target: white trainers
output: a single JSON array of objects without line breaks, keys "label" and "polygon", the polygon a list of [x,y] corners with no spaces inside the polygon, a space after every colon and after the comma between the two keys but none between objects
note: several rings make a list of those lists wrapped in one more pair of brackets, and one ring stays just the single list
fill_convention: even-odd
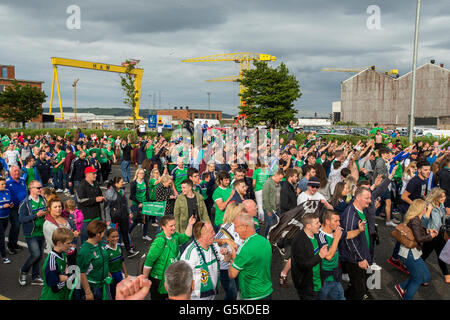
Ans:
[{"label": "white trainers", "polygon": [[64,191],[62,189],[58,189],[54,192],[58,193],[62,193]]},{"label": "white trainers", "polygon": [[5,257],[4,259],[3,257],[3,262],[4,264],[8,264],[11,263],[11,260]]},{"label": "white trainers", "polygon": [[142,239],[146,241],[150,241],[153,239],[151,237],[147,236],[143,236]]},{"label": "white trainers", "polygon": [[395,223],[391,220],[392,221],[387,221],[386,224],[386,226],[390,226],[395,227],[399,225]]},{"label": "white trainers", "polygon": [[65,188],[63,192],[66,193],[70,193],[70,190],[66,188],[66,190]]}]

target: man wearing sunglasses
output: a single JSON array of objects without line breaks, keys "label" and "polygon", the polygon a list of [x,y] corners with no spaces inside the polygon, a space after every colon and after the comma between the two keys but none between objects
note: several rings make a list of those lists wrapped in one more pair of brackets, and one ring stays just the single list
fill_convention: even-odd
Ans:
[{"label": "man wearing sunglasses", "polygon": [[333,210],[333,207],[327,202],[325,197],[319,192],[318,191],[320,187],[320,179],[316,177],[311,177],[308,182],[307,185],[307,190],[303,192],[301,192],[297,199],[297,205],[298,205],[305,202],[305,201],[314,200],[318,200],[322,202],[328,210]]},{"label": "man wearing sunglasses", "polygon": [[22,225],[23,233],[29,249],[30,255],[20,270],[19,280],[20,286],[25,286],[27,283],[27,274],[31,268],[32,270],[32,278],[31,285],[43,285],[43,281],[40,275],[40,262],[44,254],[45,240],[43,230],[43,225],[45,220],[46,208],[46,199],[41,195],[42,183],[36,180],[32,180],[29,185],[29,189],[30,195],[20,204],[19,211],[19,221]]}]

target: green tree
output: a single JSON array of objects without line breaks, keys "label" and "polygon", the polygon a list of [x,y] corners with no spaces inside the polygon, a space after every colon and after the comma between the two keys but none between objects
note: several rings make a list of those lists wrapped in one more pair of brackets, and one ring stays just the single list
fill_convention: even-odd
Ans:
[{"label": "green tree", "polygon": [[263,121],[268,127],[273,128],[281,126],[287,126],[291,120],[295,120],[295,116],[297,112],[294,108],[294,102],[301,97],[300,87],[298,82],[294,75],[289,74],[289,70],[283,62],[276,68],[271,68],[266,62],[260,61],[254,61],[254,69],[244,71],[242,79],[238,81],[247,89],[244,93],[240,95],[243,101],[246,101],[245,106],[240,106],[240,114],[245,114],[248,116],[246,120],[252,125],[256,125]]},{"label": "green tree", "polygon": [[46,101],[47,95],[38,88],[30,86],[29,84],[24,86],[19,84],[15,79],[10,87],[9,85],[4,92],[0,92],[0,117],[9,122],[20,122],[24,128],[25,123],[35,118],[43,113],[43,109],[42,104]]},{"label": "green tree", "polygon": [[131,109],[131,117],[134,122],[134,127],[137,127],[135,122],[138,115],[136,113],[136,106],[138,99],[137,94],[138,96],[138,91],[135,86],[135,75],[131,73],[134,68],[135,70],[135,65],[129,60],[124,61],[127,65],[126,73],[124,75],[120,75],[121,79],[121,85],[125,95],[123,102],[126,105]]}]

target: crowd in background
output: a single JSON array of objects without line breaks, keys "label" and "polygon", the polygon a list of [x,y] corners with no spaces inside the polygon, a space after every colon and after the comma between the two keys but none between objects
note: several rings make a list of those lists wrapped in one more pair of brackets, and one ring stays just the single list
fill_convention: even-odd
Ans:
[{"label": "crowd in background", "polygon": [[[247,127],[235,129],[237,136],[221,143],[218,138],[226,132],[205,126],[200,130],[207,137],[197,146],[189,139],[177,136],[168,142],[162,135],[120,138],[109,135],[87,137],[79,130],[72,136],[69,131],[64,137],[49,134],[32,136],[17,133],[1,136],[2,156],[0,160],[0,252],[4,263],[8,264],[22,247],[18,245],[19,233],[23,233],[30,254],[19,272],[19,283],[43,286],[41,299],[93,299],[126,298],[121,288],[130,282],[124,261],[140,254],[132,243],[131,233],[138,225],[142,232],[142,239],[149,244],[142,262],[141,285],[150,290],[152,301],[180,296],[207,300],[214,299],[221,287],[227,300],[244,299],[271,299],[274,288],[271,278],[272,251],[279,248],[285,263],[279,278],[280,290],[287,285],[290,274],[300,299],[364,300],[372,297],[367,284],[368,270],[380,268],[374,260],[380,222],[393,229],[404,223],[411,229],[417,244],[410,249],[398,241],[392,252],[383,253],[390,265],[411,276],[405,281],[394,286],[401,299],[412,299],[421,285],[430,285],[430,274],[424,262],[434,250],[438,257],[448,250],[447,240],[450,211],[450,153],[445,144],[420,142],[404,147],[397,138],[381,137],[381,127],[367,141],[351,142],[326,141],[314,133],[308,134],[305,141],[295,141],[293,127],[288,127],[288,139],[279,139],[279,147],[268,163],[257,156],[268,153],[274,143],[269,132],[266,144],[251,148],[252,133]],[[307,213],[301,217],[302,228],[291,243],[282,245],[268,241],[269,231],[285,213],[309,201],[321,202],[325,210],[320,213]],[[185,261],[193,271],[182,284],[170,270],[174,264],[180,273],[179,260]],[[70,264],[80,267],[79,289],[69,289],[67,268]],[[148,203],[163,204],[162,215],[143,214]],[[437,259],[444,281],[450,283],[447,262]],[[110,177],[113,165],[120,165],[121,175]],[[133,177],[130,170],[138,166]],[[342,283],[349,280],[346,291]],[[149,230],[157,229],[152,238]],[[31,282],[26,278],[31,270]]]}]

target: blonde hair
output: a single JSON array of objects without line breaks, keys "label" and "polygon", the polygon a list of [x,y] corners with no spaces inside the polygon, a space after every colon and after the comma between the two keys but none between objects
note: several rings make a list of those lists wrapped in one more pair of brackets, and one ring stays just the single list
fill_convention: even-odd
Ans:
[{"label": "blonde hair", "polygon": [[354,195],[354,194],[356,190],[357,185],[356,184],[356,179],[352,176],[349,175],[344,181],[346,186],[349,193],[349,194]]},{"label": "blonde hair", "polygon": [[244,208],[242,204],[237,204],[233,202],[227,206],[223,219],[223,223],[232,223],[237,216],[244,210]]},{"label": "blonde hair", "polygon": [[71,199],[67,200],[64,204],[64,209],[67,211],[71,211],[76,209],[76,204],[74,200]]},{"label": "blonde hair", "polygon": [[150,177],[152,179],[154,179],[155,175],[155,173],[158,173],[158,176],[160,176],[159,170],[155,168],[151,170]]},{"label": "blonde hair", "polygon": [[413,176],[412,169],[416,169],[414,170],[417,171],[417,163],[414,161],[412,161],[405,170],[404,175],[409,175],[411,177]]},{"label": "blonde hair", "polygon": [[140,172],[144,172],[144,176],[145,174],[145,170],[142,168],[140,168],[136,170],[135,175],[133,180],[137,180],[138,176],[138,175]]},{"label": "blonde hair", "polygon": [[444,195],[445,195],[445,191],[443,189],[439,188],[433,188],[426,197],[425,201],[434,205],[435,206],[439,206],[439,200],[443,194]]},{"label": "blonde hair", "polygon": [[172,177],[171,176],[167,174],[163,174],[161,177],[161,183],[166,183],[172,180]]},{"label": "blonde hair", "polygon": [[420,199],[415,199],[411,204],[408,210],[405,215],[404,222],[406,224],[411,220],[421,214],[423,214],[426,208],[426,203],[424,200]]}]

